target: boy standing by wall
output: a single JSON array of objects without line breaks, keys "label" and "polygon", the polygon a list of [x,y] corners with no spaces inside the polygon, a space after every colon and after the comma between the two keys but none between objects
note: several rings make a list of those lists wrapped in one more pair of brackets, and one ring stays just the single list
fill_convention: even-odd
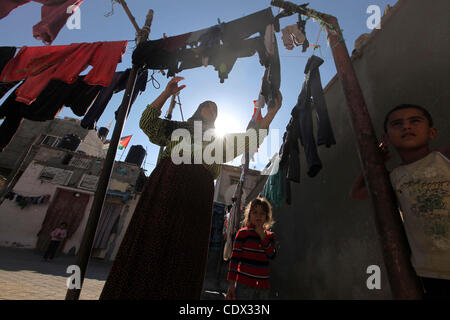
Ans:
[{"label": "boy standing by wall", "polygon": [[[428,111],[422,107],[414,105],[400,105],[391,110],[385,117],[383,142],[380,146],[386,157],[387,161],[390,157],[387,150],[387,145],[392,145],[400,156],[402,163],[390,173],[390,179],[398,201],[405,230],[411,250],[411,262],[423,285],[425,298],[450,298],[450,151],[450,145],[431,152],[429,143],[437,137],[438,132]],[[364,199],[368,197],[368,193],[362,173],[354,184],[351,194],[352,199]]]}]

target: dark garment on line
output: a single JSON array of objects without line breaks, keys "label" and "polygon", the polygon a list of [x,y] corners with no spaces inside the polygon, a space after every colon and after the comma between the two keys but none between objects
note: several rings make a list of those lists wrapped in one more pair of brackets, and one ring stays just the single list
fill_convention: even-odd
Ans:
[{"label": "dark garment on line", "polygon": [[[300,123],[303,130],[301,130],[303,143],[306,143],[307,139],[312,137],[312,107],[310,97],[312,97],[312,100],[317,117],[318,122],[317,145],[326,145],[326,147],[336,144],[334,135],[329,118],[325,99],[322,87],[319,69],[320,65],[325,61],[319,57],[312,55],[308,61],[305,68],[306,79],[299,97],[298,102],[296,107],[299,109]],[[304,125],[305,121],[302,121],[303,117],[307,117],[308,125]]]},{"label": "dark garment on line", "polygon": [[[13,58],[17,49],[16,47],[0,47],[0,74],[9,61]],[[0,82],[0,99],[11,89],[16,85],[17,85],[18,81],[14,82],[10,82],[8,83]]]},{"label": "dark garment on line", "polygon": [[[299,144],[300,130],[298,114],[298,109],[293,108],[291,112],[291,118],[287,126],[286,125],[286,130],[283,136],[283,142],[281,147],[279,153],[281,157],[280,164],[280,170],[284,171],[288,180],[298,183],[300,182],[300,153]],[[321,162],[320,165],[321,168]]]},{"label": "dark garment on line", "polygon": [[[81,122],[81,127],[89,129],[96,129],[96,124],[106,108],[111,99],[114,94],[126,89],[131,68],[126,70],[115,73],[112,80],[110,85],[101,89],[99,94],[91,107],[84,117]],[[148,71],[144,70],[138,77],[136,81],[134,90],[131,99],[130,111],[132,105],[140,92],[146,91],[146,87],[148,75]],[[117,108],[116,115],[117,116],[118,109]]]},{"label": "dark garment on line", "polygon": [[17,49],[16,47],[0,47],[0,75],[3,69],[7,64],[14,56]]},{"label": "dark garment on line", "polygon": [[[251,38],[252,39],[241,40],[220,46],[220,47],[209,49],[210,56],[208,60],[208,65],[213,65],[218,72],[221,84],[227,79],[229,74],[238,58],[248,57],[253,56],[257,51],[262,65],[266,64],[268,58],[265,51],[264,42],[261,37]],[[187,49],[182,52],[183,59],[179,68],[180,71],[199,67],[203,66],[202,55],[198,54],[196,49]]]},{"label": "dark garment on line", "polygon": [[9,83],[0,82],[0,99],[6,94],[20,82],[21,81],[17,81],[13,82],[7,82]]},{"label": "dark garment on line", "polygon": [[35,121],[44,121],[54,119],[64,106],[70,107],[75,115],[83,116],[94,100],[102,87],[100,86],[92,86],[84,83],[83,77],[79,77],[76,82],[70,84],[57,80],[52,80],[33,103],[29,105],[16,101],[16,96],[15,91],[8,97],[0,107],[0,118],[6,118],[0,126],[0,151],[2,151],[9,143],[18,129],[23,119],[24,118]]},{"label": "dark garment on line", "polygon": [[214,185],[212,176],[203,165],[199,164],[190,165],[186,164],[174,165],[169,157],[161,161],[150,175],[122,242],[100,297],[101,300],[116,299],[174,299],[183,300],[187,299],[198,300],[201,295],[206,266],[213,206]]},{"label": "dark garment on line", "polygon": [[275,100],[277,97],[281,82],[280,63],[279,57],[278,46],[276,37],[274,37],[274,55],[268,57],[268,62],[266,66],[265,72],[263,76],[261,89],[260,94],[264,96],[268,108],[273,108],[275,105]]},{"label": "dark garment on line", "polygon": [[282,154],[282,167],[287,166],[287,178],[295,182],[299,182],[300,178],[300,165],[298,155],[298,139],[299,137],[304,149],[308,169],[307,174],[311,177],[316,176],[322,167],[322,163],[319,157],[313,131],[313,122],[312,115],[313,103],[317,118],[318,126],[317,145],[326,145],[327,147],[336,144],[334,135],[328,115],[326,103],[324,96],[320,78],[319,67],[324,61],[320,58],[312,55],[307,63],[305,69],[306,78],[304,82],[296,105],[291,112],[291,119],[287,129],[287,133],[284,138],[281,154]]},{"label": "dark garment on line", "polygon": [[[271,9],[267,8],[248,16],[215,26],[197,31],[162,39],[146,41],[138,45],[133,53],[132,60],[135,65],[157,70],[168,69],[168,77],[174,75],[182,70],[178,68],[179,62],[183,63],[185,58],[191,61],[185,63],[184,69],[187,69],[186,65],[192,64],[192,58],[197,54],[200,61],[204,55],[214,60],[214,53],[219,45],[218,36],[222,40],[223,44],[229,48],[236,47],[234,44],[256,33],[264,34],[266,26],[272,23],[274,18]],[[230,61],[223,61],[219,63],[216,58],[214,65],[219,66],[223,64],[230,64]],[[197,48],[186,49],[188,45],[196,47],[200,41],[200,46]],[[231,69],[228,65],[226,69],[228,74]],[[226,78],[221,74],[221,80]],[[210,56],[207,54],[211,52]]]}]

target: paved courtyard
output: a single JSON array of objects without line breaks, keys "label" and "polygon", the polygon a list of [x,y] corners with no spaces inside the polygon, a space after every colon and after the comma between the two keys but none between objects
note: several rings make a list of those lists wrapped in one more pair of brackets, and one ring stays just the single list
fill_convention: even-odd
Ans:
[{"label": "paved courtyard", "polygon": [[[52,262],[47,262],[43,260],[41,254],[34,250],[27,249],[7,248],[0,248],[0,300],[64,300],[67,290],[66,282],[70,274],[66,272],[68,265],[75,265],[76,257],[63,255],[55,258]],[[80,297],[81,300],[97,300],[100,295],[110,268],[113,263],[94,259],[89,262],[86,274]]]},{"label": "paved courtyard", "polygon": [[[70,274],[66,272],[68,266],[76,264],[76,257],[63,255],[57,257],[51,262],[47,262],[42,259],[42,254],[35,251],[37,250],[0,247],[0,300],[64,300],[66,295],[67,289],[66,282]],[[96,300],[99,298],[111,266],[112,262],[96,259],[91,259],[88,266],[80,297],[80,300]],[[213,300],[224,298],[224,292],[220,293],[213,291],[205,290],[202,295],[202,299]],[[206,287],[210,287],[207,280]]]}]

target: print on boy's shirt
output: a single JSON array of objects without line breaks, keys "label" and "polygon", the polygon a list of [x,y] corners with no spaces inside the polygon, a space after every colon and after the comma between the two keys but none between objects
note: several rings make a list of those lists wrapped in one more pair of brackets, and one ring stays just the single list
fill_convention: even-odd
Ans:
[{"label": "print on boy's shirt", "polygon": [[425,181],[421,179],[415,179],[402,183],[396,192],[403,194],[407,194],[412,201],[410,208],[412,213],[417,217],[423,226],[424,233],[431,238],[434,246],[442,249],[450,247],[449,232],[450,234],[450,209],[448,205],[450,181],[443,177],[439,177],[437,173],[433,174],[429,172],[424,172],[425,176],[431,180]]}]

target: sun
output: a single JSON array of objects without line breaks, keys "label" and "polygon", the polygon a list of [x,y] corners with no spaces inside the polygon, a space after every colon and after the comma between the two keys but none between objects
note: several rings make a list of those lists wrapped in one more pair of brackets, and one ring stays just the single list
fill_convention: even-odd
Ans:
[{"label": "sun", "polygon": [[220,137],[222,137],[227,134],[232,133],[238,133],[243,132],[245,131],[245,127],[243,127],[237,118],[225,113],[219,113],[215,122],[215,127],[216,135]]}]

